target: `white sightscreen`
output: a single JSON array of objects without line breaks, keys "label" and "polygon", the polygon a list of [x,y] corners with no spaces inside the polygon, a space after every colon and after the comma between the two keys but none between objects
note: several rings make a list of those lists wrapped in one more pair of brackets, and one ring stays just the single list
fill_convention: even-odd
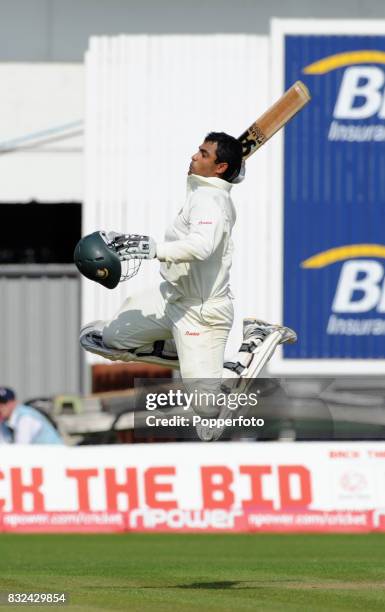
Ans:
[{"label": "white sightscreen", "polygon": [[[266,37],[239,35],[132,36],[92,37],[86,57],[86,121],[85,125],[86,181],[83,234],[100,229],[152,235],[157,240],[162,240],[165,229],[184,201],[186,175],[191,157],[208,131],[223,131],[239,136],[269,105],[268,76],[268,42]],[[246,182],[234,187],[232,193],[239,216],[234,234],[235,254],[232,275],[232,290],[236,297],[236,320],[228,346],[230,354],[240,341],[241,317],[253,314],[266,318],[266,275],[268,151],[267,146],[248,161]],[[127,295],[145,285],[158,282],[159,261],[143,262],[138,276],[110,291],[87,280],[83,280],[82,322],[110,318]]]}]

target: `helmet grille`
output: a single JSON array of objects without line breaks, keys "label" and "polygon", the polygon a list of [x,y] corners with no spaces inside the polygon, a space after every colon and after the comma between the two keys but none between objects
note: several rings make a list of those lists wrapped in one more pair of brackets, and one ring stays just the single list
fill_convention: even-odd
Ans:
[{"label": "helmet grille", "polygon": [[120,282],[126,281],[131,278],[137,274],[140,268],[143,259],[131,259],[127,260],[121,262],[121,273]]}]

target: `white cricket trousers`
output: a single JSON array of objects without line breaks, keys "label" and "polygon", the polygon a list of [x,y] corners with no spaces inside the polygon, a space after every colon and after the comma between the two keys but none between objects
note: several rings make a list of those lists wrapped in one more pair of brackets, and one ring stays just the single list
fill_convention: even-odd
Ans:
[{"label": "white cricket trousers", "polygon": [[127,298],[113,318],[103,328],[103,341],[108,347],[120,349],[146,348],[157,340],[174,339],[178,355],[182,379],[221,379],[223,367],[225,347],[233,321],[233,305],[230,297],[211,299],[205,302],[183,298],[171,303],[167,299],[167,282],[162,282],[159,286],[147,289]]}]

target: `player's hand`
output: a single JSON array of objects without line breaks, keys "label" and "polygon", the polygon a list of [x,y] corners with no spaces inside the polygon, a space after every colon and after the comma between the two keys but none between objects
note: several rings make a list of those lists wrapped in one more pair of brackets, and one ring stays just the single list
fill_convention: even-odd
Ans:
[{"label": "player's hand", "polygon": [[156,257],[156,243],[151,237],[137,234],[131,234],[127,235],[117,235],[113,240],[113,245],[117,253],[121,260],[140,259],[152,259]]}]

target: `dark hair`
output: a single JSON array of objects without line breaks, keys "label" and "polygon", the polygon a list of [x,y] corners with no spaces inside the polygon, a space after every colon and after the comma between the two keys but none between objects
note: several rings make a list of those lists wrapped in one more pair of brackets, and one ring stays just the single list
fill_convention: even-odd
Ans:
[{"label": "dark hair", "polygon": [[220,163],[224,162],[228,163],[228,168],[220,177],[229,182],[230,182],[238,176],[241,169],[242,159],[242,145],[239,140],[223,132],[210,132],[205,138],[205,142],[210,142],[217,143],[217,148],[216,155],[217,153],[216,163]]}]

